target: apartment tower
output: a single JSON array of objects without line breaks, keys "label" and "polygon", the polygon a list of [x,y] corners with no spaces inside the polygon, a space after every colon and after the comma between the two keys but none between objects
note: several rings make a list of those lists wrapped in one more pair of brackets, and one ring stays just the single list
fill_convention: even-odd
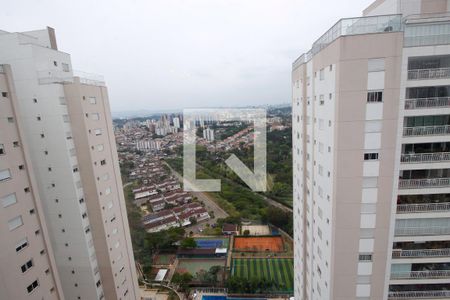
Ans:
[{"label": "apartment tower", "polygon": [[17,102],[10,65],[0,65],[0,156],[0,219],[2,223],[0,227],[0,279],[0,299],[64,299],[53,254],[43,210],[42,204],[37,191],[37,185],[34,177],[29,155],[27,141],[22,138],[23,132],[20,117],[17,113]]},{"label": "apartment tower", "polygon": [[377,0],[365,10],[362,17],[340,20],[313,44],[311,50],[298,58],[293,64],[292,76],[294,199],[295,278],[295,299],[450,299],[450,12],[450,0]]},{"label": "apartment tower", "polygon": [[[36,216],[42,219],[41,225],[48,234],[42,234],[44,239],[48,236],[48,260],[56,265],[54,283],[60,282],[61,290],[60,299],[137,299],[138,286],[118,162],[106,87],[102,79],[86,74],[74,76],[69,54],[58,50],[54,30],[48,29],[19,33],[0,32],[0,63],[10,65],[9,81],[15,88],[15,97],[8,100],[15,102],[15,115],[22,127],[20,139],[27,142],[27,148],[21,148],[25,158],[29,157],[29,176],[35,183],[35,199],[42,207],[35,210]],[[3,228],[8,228],[9,219],[18,216],[16,212],[7,215]],[[14,185],[14,190],[7,193],[23,193],[23,188]],[[22,213],[23,224],[29,217],[26,211]],[[10,168],[12,176],[19,171]],[[58,284],[53,284],[57,293]],[[5,260],[13,259],[5,255]],[[37,289],[41,290],[41,280]],[[20,239],[21,235],[10,242]]]}]

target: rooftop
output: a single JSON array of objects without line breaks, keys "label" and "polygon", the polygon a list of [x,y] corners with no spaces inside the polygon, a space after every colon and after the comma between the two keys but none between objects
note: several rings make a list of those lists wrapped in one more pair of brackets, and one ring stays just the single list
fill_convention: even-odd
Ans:
[{"label": "rooftop", "polygon": [[315,42],[313,44],[311,50],[299,57],[293,64],[293,69],[307,62],[316,54],[340,37],[344,36],[391,32],[398,32],[403,30],[402,23],[402,15],[398,14],[392,15],[384,15],[341,19]]}]

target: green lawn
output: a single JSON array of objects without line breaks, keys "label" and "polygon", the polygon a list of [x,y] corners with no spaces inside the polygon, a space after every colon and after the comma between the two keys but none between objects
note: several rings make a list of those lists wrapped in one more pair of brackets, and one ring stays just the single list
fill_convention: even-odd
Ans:
[{"label": "green lawn", "polygon": [[233,276],[248,278],[255,278],[253,277],[270,279],[276,282],[280,285],[280,290],[287,291],[293,291],[293,279],[294,275],[293,264],[293,258],[287,258],[235,258],[232,263],[231,274]]}]

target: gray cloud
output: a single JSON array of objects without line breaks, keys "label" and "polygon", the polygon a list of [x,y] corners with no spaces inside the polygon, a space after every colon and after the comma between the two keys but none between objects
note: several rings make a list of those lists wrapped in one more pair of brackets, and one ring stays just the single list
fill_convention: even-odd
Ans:
[{"label": "gray cloud", "polygon": [[48,27],[55,27],[60,50],[71,53],[74,68],[104,75],[109,88],[111,105],[114,111],[148,109],[171,109],[187,107],[285,103],[290,101],[290,70],[292,61],[304,51],[308,50],[312,42],[342,17],[358,16],[371,0],[171,0],[124,0],[120,1],[108,0],[93,1],[85,0],[72,1],[44,0],[36,1],[16,0],[3,3],[0,15],[0,28],[9,31],[23,31]]}]

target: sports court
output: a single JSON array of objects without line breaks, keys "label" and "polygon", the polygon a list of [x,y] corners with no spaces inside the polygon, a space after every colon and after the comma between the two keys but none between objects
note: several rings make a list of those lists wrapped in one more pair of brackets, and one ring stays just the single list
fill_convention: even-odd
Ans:
[{"label": "sports court", "polygon": [[283,252],[284,250],[283,240],[281,236],[271,236],[261,237],[245,236],[234,237],[234,251],[257,252]]},{"label": "sports court", "polygon": [[269,226],[265,225],[243,225],[241,228],[242,235],[247,229],[250,235],[258,235],[260,235],[258,236],[265,235],[270,235],[271,233]]},{"label": "sports court", "polygon": [[207,271],[209,271],[210,268],[214,266],[219,266],[224,267],[227,260],[223,259],[179,259],[178,266],[177,264],[176,272],[181,273],[183,273],[188,272],[194,276],[199,272],[202,270]]},{"label": "sports court", "polygon": [[155,265],[169,265],[173,263],[176,257],[175,255],[171,254],[158,254],[153,257],[153,262],[151,262]]},{"label": "sports court", "polygon": [[278,285],[278,289],[281,291],[293,291],[293,281],[294,275],[293,262],[293,258],[238,258],[232,260],[231,275],[243,278],[263,278],[275,281]]},{"label": "sports court", "polygon": [[229,239],[227,238],[195,238],[195,240],[197,244],[197,248],[207,249],[216,248],[228,248],[229,243]]}]

